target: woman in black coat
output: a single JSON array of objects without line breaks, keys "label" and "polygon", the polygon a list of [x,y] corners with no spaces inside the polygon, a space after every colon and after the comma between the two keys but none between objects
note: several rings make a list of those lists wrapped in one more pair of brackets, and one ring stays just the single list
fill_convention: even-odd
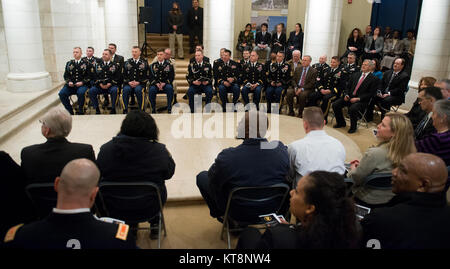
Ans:
[{"label": "woman in black coat", "polygon": [[278,24],[276,28],[276,32],[272,34],[272,41],[271,39],[272,47],[272,51],[274,52],[278,52],[280,51],[285,52],[286,44],[286,35],[283,31],[283,28],[282,24]]},{"label": "woman in black coat", "polygon": [[341,61],[351,52],[355,53],[356,55],[357,61],[363,53],[364,51],[364,45],[365,45],[361,30],[358,28],[354,28],[350,34],[347,41],[346,51],[341,57]]},{"label": "woman in black coat", "polygon": [[304,34],[300,23],[295,24],[295,30],[291,32],[289,38],[287,42],[287,60],[290,60],[292,57],[292,52],[295,50],[299,50],[302,54],[303,42]]}]

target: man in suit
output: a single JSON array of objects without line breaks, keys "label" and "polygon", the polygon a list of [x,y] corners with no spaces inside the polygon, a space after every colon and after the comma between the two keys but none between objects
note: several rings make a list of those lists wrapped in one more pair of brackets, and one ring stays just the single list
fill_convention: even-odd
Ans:
[{"label": "man in suit", "polygon": [[390,111],[391,106],[396,105],[401,105],[405,100],[405,96],[407,89],[409,80],[409,76],[404,70],[405,64],[405,60],[401,58],[397,58],[394,62],[393,69],[386,71],[383,75],[381,86],[376,96],[373,100],[369,105],[366,119],[369,121],[373,120],[373,111],[375,104],[380,108],[381,112],[381,119],[383,119],[386,112]]},{"label": "man in suit", "polygon": [[199,7],[199,1],[197,0],[193,0],[192,3],[192,8],[188,11],[187,16],[187,20],[189,28],[190,52],[190,53],[194,53],[195,51],[195,47],[194,45],[195,41],[195,37],[197,37],[200,45],[201,44],[203,43],[203,8]]},{"label": "man in suit", "polygon": [[[267,186],[280,183],[287,183],[286,179],[289,169],[289,160],[287,148],[282,142],[278,141],[268,142],[264,137],[267,130],[268,120],[264,113],[253,110],[246,113],[239,125],[238,130],[238,138],[244,139],[242,144],[234,148],[229,148],[222,151],[217,157],[214,163],[208,171],[203,171],[197,175],[197,185],[210,210],[210,215],[214,218],[220,219],[225,213],[226,205],[229,194],[232,189],[238,187],[246,187]],[[244,204],[242,209],[235,212],[238,217],[245,217],[242,211],[246,209]],[[265,208],[265,204],[261,202],[261,209]],[[266,126],[259,126],[265,122]]]},{"label": "man in suit", "polygon": [[267,23],[263,23],[261,26],[261,32],[257,32],[256,34],[254,51],[265,51],[266,53],[266,61],[270,61],[271,45],[271,34],[267,31],[268,27]]},{"label": "man in suit", "polygon": [[222,104],[223,112],[226,112],[226,105],[228,102],[228,98],[227,94],[231,92],[233,95],[233,104],[235,105],[238,101],[240,94],[240,88],[238,83],[239,71],[239,64],[229,58],[231,58],[231,50],[226,49],[223,54],[222,61],[218,61],[214,66],[214,72],[217,77],[217,83],[219,90],[219,94]]},{"label": "man in suit", "polygon": [[173,85],[174,75],[175,77],[174,67],[169,61],[164,58],[165,54],[164,49],[158,49],[157,52],[158,61],[152,64],[150,67],[149,75],[150,79],[149,97],[152,108],[152,113],[155,114],[156,112],[156,97],[157,93],[166,93],[167,97],[167,106],[168,112],[170,115],[172,106],[172,102],[174,95]]},{"label": "man in suit", "polygon": [[129,235],[129,226],[122,223],[119,224],[107,223],[96,218],[90,211],[94,204],[98,189],[98,183],[100,176],[100,172],[96,165],[92,161],[85,159],[77,159],[68,163],[54,181],[57,194],[57,204],[52,213],[46,218],[40,221],[25,225],[22,224],[12,227],[7,233],[4,240],[6,247],[15,248],[38,249],[136,249],[135,237]]},{"label": "man in suit", "polygon": [[126,114],[128,111],[128,103],[130,94],[133,92],[136,94],[138,101],[139,106],[141,110],[144,110],[143,96],[146,85],[148,81],[148,63],[147,59],[141,58],[141,49],[137,46],[133,46],[132,51],[132,58],[127,60],[124,66],[124,80],[123,95],[124,109],[123,113]]},{"label": "man in suit", "polygon": [[78,103],[78,110],[77,115],[84,115],[84,103],[86,91],[88,90],[89,85],[93,68],[91,65],[81,59],[82,52],[80,47],[75,47],[73,50],[74,59],[70,60],[66,64],[64,75],[64,79],[66,83],[59,93],[59,96],[62,103],[67,110],[72,115],[74,114],[72,106],[70,103],[69,97],[72,95],[77,95]]},{"label": "man in suit", "polygon": [[42,135],[47,139],[46,143],[29,146],[22,149],[21,156],[22,161],[21,165],[24,172],[27,183],[50,183],[54,181],[55,177],[60,175],[63,167],[70,161],[79,158],[86,158],[95,161],[95,155],[92,146],[87,144],[73,143],[69,142],[66,138],[70,133],[72,126],[72,119],[69,113],[60,107],[56,107],[51,109],[44,115],[40,121],[42,125],[41,130]]},{"label": "man in suit", "polygon": [[289,108],[289,115],[294,117],[294,97],[298,98],[297,99],[297,103],[299,107],[298,117],[302,118],[303,110],[307,103],[307,99],[309,95],[313,93],[318,74],[317,70],[310,65],[312,60],[311,56],[305,55],[301,61],[302,67],[297,69],[295,73],[291,82],[291,87],[287,90],[287,94],[286,98]]},{"label": "man in suit", "polygon": [[[116,54],[117,48],[116,44],[112,43],[111,42],[108,46],[108,48],[111,52],[112,53],[111,57],[111,61],[119,66],[119,71],[118,84],[120,87],[123,83],[123,73],[124,61],[124,57],[120,55]],[[107,94],[104,94],[105,98],[105,105],[108,106],[109,104],[109,99],[107,98]],[[132,94],[132,103],[130,104],[134,105],[134,94]]]},{"label": "man in suit", "polygon": [[350,118],[351,126],[347,133],[352,133],[356,132],[357,126],[357,121],[360,113],[367,109],[368,104],[375,94],[380,84],[380,80],[371,73],[370,71],[374,64],[371,60],[365,60],[361,67],[361,71],[352,75],[343,96],[332,104],[333,110],[336,118],[337,124],[332,127],[337,128],[345,127],[346,125],[342,110],[344,106],[349,107],[348,112]]},{"label": "man in suit", "polygon": [[450,248],[450,211],[444,190],[448,175],[447,168],[443,160],[434,155],[422,153],[413,153],[404,158],[398,167],[393,170],[392,175],[393,192],[397,195],[391,199],[388,207],[374,209],[361,221],[364,237],[363,244],[370,248],[370,240],[377,240],[381,249],[437,249]]},{"label": "man in suit", "polygon": [[325,122],[328,123],[327,118],[331,103],[341,96],[342,91],[341,76],[342,72],[339,66],[340,60],[338,56],[333,56],[331,60],[331,64],[330,68],[325,69],[322,74],[323,76],[320,81],[320,85],[318,89],[312,93],[309,97],[310,101],[309,102],[310,106],[316,106],[321,102],[320,106],[324,115]]},{"label": "man in suit", "polygon": [[261,95],[262,88],[264,84],[266,74],[263,64],[258,62],[258,55],[256,51],[252,51],[250,55],[250,60],[249,64],[245,65],[242,71],[243,76],[243,80],[242,97],[244,100],[245,105],[249,104],[249,93],[253,93],[253,102],[259,111],[259,106]]},{"label": "man in suit", "polygon": [[[97,64],[95,70],[95,77],[94,86],[90,89],[89,94],[91,100],[94,107],[96,111],[96,114],[100,114],[98,99],[98,94],[106,94],[105,100],[108,100],[108,94],[111,94],[112,105],[111,109],[110,114],[116,114],[115,106],[116,102],[119,92],[119,88],[121,77],[121,68],[119,64],[113,62],[111,59],[112,52],[108,49],[104,49],[102,56],[102,61]],[[107,105],[105,102],[105,106]]]},{"label": "man in suit", "polygon": [[[204,92],[206,96],[206,100],[205,105],[210,104],[212,97],[212,82],[213,78],[212,73],[212,68],[210,63],[204,61],[203,51],[197,50],[195,53],[195,62],[191,63],[188,67],[188,73],[186,77],[189,84],[189,88],[187,94],[189,98],[189,105],[192,113],[196,112],[194,104],[195,100],[195,94],[200,94],[200,95]],[[200,103],[200,109],[201,107],[201,101]]]},{"label": "man in suit", "polygon": [[427,135],[437,131],[433,125],[432,112],[434,104],[437,100],[443,99],[442,93],[440,88],[434,87],[428,87],[418,93],[418,102],[422,110],[426,112],[425,116],[422,119],[416,127],[414,131],[416,141],[423,138]]},{"label": "man in suit", "polygon": [[290,83],[291,79],[291,74],[290,65],[284,61],[285,53],[279,50],[276,55],[276,62],[269,65],[267,72],[267,80],[268,84],[266,90],[267,106],[267,112],[271,113],[272,106],[271,108],[272,103],[280,104],[283,93],[288,87]]}]

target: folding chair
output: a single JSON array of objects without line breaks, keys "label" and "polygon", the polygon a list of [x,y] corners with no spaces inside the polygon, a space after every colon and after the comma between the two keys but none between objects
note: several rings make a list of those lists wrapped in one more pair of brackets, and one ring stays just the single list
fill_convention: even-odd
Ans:
[{"label": "folding chair", "polygon": [[[154,217],[159,216],[158,237],[158,248],[161,248],[161,230],[164,229],[164,236],[167,236],[166,226],[165,224],[163,212],[163,205],[160,190],[156,184],[149,182],[104,182],[100,181],[99,186],[99,199],[101,204],[98,208],[102,207],[106,217],[116,218],[124,221],[130,224],[136,224],[143,222],[150,222]],[[146,229],[144,228],[139,228],[137,224],[136,229]]]},{"label": "folding chair", "polygon": [[[223,216],[223,225],[221,233],[221,239],[223,240],[225,229],[227,234],[227,245],[229,250],[231,247],[230,236],[230,232],[238,231],[242,231],[244,228],[236,228],[230,229],[229,222],[233,221],[238,223],[238,226],[259,225],[263,223],[259,217],[261,215],[274,213],[279,214],[285,202],[289,192],[290,188],[287,184],[282,183],[269,186],[253,187],[239,187],[232,189],[228,197],[224,218]],[[233,212],[239,207],[241,214],[237,215]]]},{"label": "folding chair", "polygon": [[34,183],[26,186],[25,191],[27,195],[31,201],[35,209],[39,219],[46,218],[52,211],[52,209],[56,207],[57,201],[57,194],[54,188],[54,183]]}]

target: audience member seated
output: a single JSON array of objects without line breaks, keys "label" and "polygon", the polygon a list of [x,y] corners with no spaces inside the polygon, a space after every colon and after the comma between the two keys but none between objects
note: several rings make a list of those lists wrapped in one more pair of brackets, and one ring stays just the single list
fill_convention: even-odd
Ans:
[{"label": "audience member seated", "polygon": [[[202,44],[198,44],[200,45],[196,45],[195,50],[196,51],[194,52],[199,51],[203,52],[204,55],[204,47]],[[206,62],[210,63],[210,59],[206,56],[203,56],[203,60],[206,64]],[[190,64],[195,62],[196,61],[195,57],[195,53],[194,53],[194,57],[190,58]]]},{"label": "audience member seated", "polygon": [[381,249],[450,249],[450,229],[450,209],[447,203],[446,194],[443,192],[448,175],[447,169],[443,161],[434,155],[422,153],[415,153],[408,156],[400,163],[399,167],[394,169],[392,178],[393,190],[396,195],[390,202],[390,207],[373,209],[361,222],[364,234],[363,246],[371,239],[377,239]]},{"label": "audience member seated", "polygon": [[95,156],[94,151],[91,145],[78,143],[71,143],[66,138],[69,134],[72,128],[72,119],[70,114],[64,109],[60,107],[53,107],[41,119],[41,133],[47,139],[46,143],[29,146],[22,149],[21,156],[21,166],[24,172],[27,184],[36,183],[52,183],[57,176],[59,176],[62,170],[67,163],[75,159],[84,158],[95,161]]},{"label": "audience member seated", "polygon": [[307,103],[309,95],[312,94],[315,88],[315,85],[318,74],[317,70],[310,65],[312,60],[311,56],[305,55],[301,61],[302,67],[296,69],[290,82],[290,86],[287,91],[286,98],[288,104],[290,116],[295,116],[294,107],[294,96],[297,100],[297,104],[299,108],[298,115],[301,118],[303,114],[303,111]]},{"label": "audience member seated", "polygon": [[427,135],[434,133],[436,130],[433,125],[432,113],[433,107],[435,102],[442,99],[442,94],[440,89],[436,87],[429,87],[419,92],[418,101],[420,105],[422,110],[426,113],[417,126],[414,130],[415,140],[419,140],[423,138]]},{"label": "audience member seated", "polygon": [[381,65],[382,69],[382,70],[391,69],[395,59],[399,57],[402,57],[404,52],[404,44],[400,39],[400,32],[397,30],[395,30],[391,39],[385,39],[383,54],[384,55],[380,65]]},{"label": "audience member seated", "polygon": [[240,33],[238,37],[238,42],[236,46],[236,49],[241,52],[242,52],[246,49],[248,50],[252,50],[255,44],[254,36],[252,31],[251,30],[251,24],[248,23],[245,27],[245,30],[240,32]]},{"label": "audience member seated", "polygon": [[[128,113],[122,123],[120,133],[110,141],[101,146],[98,156],[97,163],[101,172],[102,177],[101,181],[114,182],[151,182],[157,184],[160,190],[162,200],[163,204],[167,201],[167,192],[165,182],[173,176],[175,169],[175,163],[164,144],[158,143],[158,136],[159,131],[153,118],[148,114],[139,110],[135,110]],[[157,236],[158,223],[159,219],[154,219],[151,223],[151,234]]]},{"label": "audience member seated", "polygon": [[[240,187],[245,187],[268,186],[280,183],[287,183],[286,178],[289,171],[289,158],[287,148],[281,141],[274,141],[268,142],[264,137],[266,133],[268,124],[268,119],[265,113],[252,110],[245,113],[238,127],[238,138],[243,138],[244,140],[242,144],[234,148],[224,149],[216,158],[214,164],[210,167],[209,171],[203,171],[197,175],[197,185],[210,210],[210,215],[214,218],[218,218],[221,222],[224,215],[229,194],[233,188]],[[264,203],[261,203],[261,208],[264,208]],[[266,122],[267,126],[261,126]],[[235,212],[235,216],[240,214]]]},{"label": "audience member seated", "polygon": [[353,73],[358,72],[360,71],[360,67],[356,62],[356,54],[352,52],[350,52],[347,57],[347,63],[345,64],[341,63],[342,68],[341,69],[341,74],[342,88],[346,90],[348,82]]},{"label": "audience member seated", "polygon": [[288,150],[290,161],[290,166],[289,179],[297,184],[298,180],[304,175],[306,175],[314,171],[320,171],[336,172],[342,175],[345,173],[345,166],[344,164],[346,156],[345,148],[340,141],[330,136],[323,130],[324,126],[323,114],[321,109],[317,107],[307,107],[303,112],[303,125],[306,135],[305,137],[292,143],[288,146]]},{"label": "audience member seated", "polygon": [[150,69],[150,80],[149,97],[152,108],[152,113],[155,114],[156,112],[156,97],[157,93],[165,93],[167,97],[167,109],[169,114],[171,113],[172,103],[174,95],[173,84],[175,73],[174,67],[171,62],[165,59],[165,54],[164,49],[157,49],[157,62],[151,64]]},{"label": "audience member seated", "polygon": [[373,32],[373,35],[366,39],[365,43],[363,60],[364,59],[381,59],[381,55],[383,51],[384,44],[384,40],[382,36],[381,35],[381,29],[380,27],[376,27]]},{"label": "audience member seated", "polygon": [[303,177],[295,189],[290,191],[290,212],[302,223],[298,225],[291,225],[287,223],[277,224],[268,228],[262,236],[256,228],[248,228],[242,232],[237,245],[237,249],[340,249],[357,248],[359,245],[360,237],[357,227],[354,204],[352,200],[346,196],[346,185],[342,176],[336,173],[321,171],[315,171]]},{"label": "audience member seated", "polygon": [[[383,36],[385,40],[387,39],[391,39],[393,38],[393,34],[391,30],[392,30],[390,26],[386,26],[384,30],[384,36]],[[395,30],[394,33],[395,35]]]},{"label": "audience member seated", "polygon": [[371,67],[371,71],[374,75],[375,76],[380,80],[382,80],[383,76],[383,72],[381,71],[380,62],[378,59],[373,59],[372,61],[374,64],[372,68]]},{"label": "audience member seated", "polygon": [[33,210],[33,206],[25,193],[25,180],[23,172],[20,166],[4,151],[0,151],[0,170],[2,174],[2,178],[1,182],[2,186],[0,190],[0,211],[2,215],[2,220],[0,224],[0,236],[4,236],[8,229],[12,226],[17,224],[31,221],[35,218]]},{"label": "audience member seated", "polygon": [[440,88],[443,96],[443,99],[450,100],[450,79],[443,79],[439,81],[436,86]]},{"label": "audience member seated", "polygon": [[135,239],[132,235],[128,235],[129,226],[125,224],[115,224],[103,222],[95,217],[89,210],[94,204],[98,189],[97,185],[100,177],[100,172],[97,167],[92,161],[85,159],[77,159],[67,163],[59,176],[55,178],[55,189],[57,193],[57,205],[46,219],[26,225],[20,224],[11,228],[7,233],[4,240],[6,247],[24,249],[136,249]]},{"label": "audience member seated", "polygon": [[435,128],[436,132],[424,137],[423,139],[416,141],[417,151],[436,155],[443,159],[446,165],[450,167],[450,134],[449,130],[450,124],[450,100],[439,100],[434,103],[433,108],[432,121]]},{"label": "audience member seated", "polygon": [[266,61],[270,61],[271,47],[271,38],[272,40],[271,34],[267,31],[268,27],[267,23],[263,23],[261,26],[261,32],[257,32],[256,35],[254,51],[265,51],[266,53]]},{"label": "audience member seated", "polygon": [[[411,121],[413,125],[414,130],[415,129],[421,120],[426,114],[426,112],[422,110],[417,98],[409,112],[405,114]],[[418,93],[428,87],[432,87],[435,83],[436,79],[432,77],[423,77],[419,80],[418,87]]]},{"label": "audience member seated", "polygon": [[377,132],[376,136],[379,143],[377,147],[369,148],[365,153],[361,161],[355,160],[351,162],[351,167],[347,177],[353,180],[353,184],[352,191],[355,197],[355,201],[359,204],[370,207],[378,207],[386,204],[394,195],[390,189],[386,190],[376,189],[366,185],[366,178],[371,175],[382,173],[390,173],[394,167],[397,167],[403,158],[412,153],[416,152],[413,135],[412,125],[407,117],[399,113],[388,113],[382,121],[377,127]]},{"label": "audience member seated", "polygon": [[336,118],[336,124],[332,128],[338,128],[345,127],[346,125],[342,110],[345,106],[349,107],[348,112],[350,118],[351,126],[347,133],[352,133],[356,132],[357,126],[357,121],[361,114],[367,107],[371,99],[372,99],[380,85],[380,80],[371,73],[369,69],[373,68],[374,64],[371,60],[365,60],[362,65],[361,71],[353,74],[349,81],[343,95],[345,96],[332,103],[333,110]]},{"label": "audience member seated", "polygon": [[259,111],[259,103],[260,103],[262,87],[264,86],[264,81],[266,81],[266,75],[265,70],[263,64],[258,62],[258,55],[256,51],[252,51],[250,55],[250,63],[244,67],[242,74],[243,74],[243,80],[242,97],[246,106],[250,103],[249,97],[249,93],[253,93],[253,102]]},{"label": "audience member seated", "polygon": [[300,23],[296,23],[294,31],[290,32],[289,38],[287,42],[287,47],[286,52],[288,56],[287,58],[289,61],[292,57],[292,55],[293,51],[297,50],[301,51],[299,52],[301,53],[303,49],[303,41],[304,35],[301,24]]},{"label": "audience member seated", "polygon": [[341,56],[340,61],[347,57],[350,52],[352,52],[355,54],[357,59],[359,59],[362,54],[364,50],[364,39],[361,30],[358,28],[354,28],[350,34],[347,40],[347,44],[345,53]]},{"label": "audience member seated", "polygon": [[69,97],[72,95],[77,95],[77,99],[78,107],[77,115],[84,115],[84,110],[85,94],[90,86],[91,75],[94,67],[89,62],[82,59],[82,51],[80,47],[75,47],[73,50],[73,54],[74,58],[66,63],[64,74],[64,79],[66,83],[59,93],[59,97],[61,102],[71,115],[74,115],[72,104],[70,102]]},{"label": "audience member seated", "polygon": [[286,35],[283,31],[283,26],[281,23],[276,26],[276,33],[275,31],[272,35],[271,44],[272,46],[271,51],[278,53],[280,51],[284,53],[285,52],[286,44]]},{"label": "audience member seated", "polygon": [[[189,105],[192,113],[196,112],[195,111],[194,103],[196,94],[200,94],[205,93],[206,97],[205,105],[208,105],[211,101],[213,93],[212,86],[212,81],[213,77],[211,64],[205,61],[205,57],[203,55],[203,51],[197,50],[195,53],[195,61],[191,63],[188,67],[188,73],[186,77],[189,84],[189,88],[187,94],[189,98]],[[200,102],[200,109],[201,107],[201,100]]]},{"label": "audience member seated", "polygon": [[371,25],[367,25],[365,31],[365,33],[363,37],[365,42],[368,41],[366,40],[372,36],[372,29]]},{"label": "audience member seated", "polygon": [[[104,99],[108,100],[108,93],[111,97],[111,105],[112,107],[110,113],[115,115],[116,111],[115,108],[116,102],[118,95],[118,84],[119,86],[122,79],[122,68],[120,63],[114,62],[111,58],[112,54],[110,49],[104,49],[102,56],[102,60],[96,65],[95,74],[94,86],[89,90],[89,96],[93,106],[96,110],[96,114],[100,114],[98,99],[98,95],[106,95]],[[106,107],[106,101],[105,104]]]},{"label": "audience member seated", "polygon": [[124,108],[124,114],[128,113],[128,105],[129,97],[133,91],[134,95],[135,94],[138,100],[139,109],[144,110],[144,102],[143,98],[146,85],[148,81],[148,68],[149,68],[147,59],[141,58],[141,49],[137,46],[133,46],[132,51],[132,57],[125,62],[124,67],[123,75],[124,79],[123,96]]},{"label": "audience member seated", "polygon": [[405,96],[408,89],[409,78],[408,74],[404,70],[405,64],[405,60],[402,58],[397,58],[394,63],[393,69],[386,71],[383,75],[381,86],[373,100],[369,105],[366,119],[370,122],[373,118],[373,111],[375,104],[380,108],[381,114],[381,119],[383,119],[386,112],[390,112],[391,106],[400,105],[405,102]]},{"label": "audience member seated", "polygon": [[287,62],[290,65],[291,69],[291,70],[292,77],[296,70],[296,69],[301,68],[302,68],[301,63],[301,54],[300,50],[294,50],[292,53],[292,59]]},{"label": "audience member seated", "polygon": [[240,88],[238,83],[239,71],[239,64],[231,59],[231,51],[227,49],[223,52],[222,60],[217,62],[217,64],[214,64],[214,68],[213,72],[219,89],[219,93],[220,99],[222,103],[223,112],[226,112],[226,105],[228,102],[228,93],[233,93],[233,101],[234,106],[238,102],[240,95]]},{"label": "audience member seated", "polygon": [[320,80],[323,76],[323,72],[330,67],[327,63],[327,55],[323,55],[319,57],[319,62],[315,64],[312,65],[312,67],[316,70],[317,70],[318,75],[317,76],[317,80],[315,84],[314,89],[318,88],[320,85]]},{"label": "audience member seated", "polygon": [[268,84],[266,90],[267,108],[267,112],[270,113],[272,108],[271,106],[273,102],[274,103],[279,105],[280,103],[283,92],[287,89],[291,81],[291,72],[290,65],[284,61],[285,55],[283,51],[278,51],[276,57],[276,62],[270,64],[267,70],[267,80]]}]

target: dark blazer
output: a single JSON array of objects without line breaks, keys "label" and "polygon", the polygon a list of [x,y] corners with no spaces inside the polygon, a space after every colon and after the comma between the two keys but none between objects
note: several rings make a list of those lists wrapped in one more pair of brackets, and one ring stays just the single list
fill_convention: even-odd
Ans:
[{"label": "dark blazer", "polygon": [[72,143],[64,138],[49,138],[46,143],[29,146],[22,149],[21,156],[22,163],[21,164],[23,170],[28,184],[33,183],[53,183],[58,175],[59,176],[62,170],[67,163],[75,159],[86,158],[95,162],[95,156],[94,151],[91,145],[78,143]]},{"label": "dark blazer", "polygon": [[290,46],[294,46],[294,50],[297,50],[295,49],[302,51],[303,46],[303,42],[304,34],[305,33],[301,32],[297,35],[295,35],[295,31],[291,31],[290,34],[289,38],[287,42],[287,46],[290,47]]},{"label": "dark blazer", "polygon": [[391,96],[395,97],[399,97],[404,103],[405,99],[405,93],[407,90],[408,85],[409,81],[409,77],[407,73],[404,71],[399,72],[397,76],[393,78],[393,79],[389,86],[389,83],[394,73],[393,69],[386,71],[383,75],[381,89],[383,93],[387,93],[389,91]]},{"label": "dark blazer", "polygon": [[[318,74],[317,70],[311,66],[310,66],[307,73],[306,74],[305,82],[303,87],[305,91],[314,91],[317,78]],[[300,83],[301,76],[303,72],[303,67],[298,67],[294,72],[293,78],[291,82],[291,86],[294,88],[298,87],[299,81]]]},{"label": "dark blazer", "polygon": [[[206,56],[203,57],[203,62],[207,63],[206,62],[210,63],[210,59]],[[190,57],[189,63],[191,64],[195,62],[196,62],[195,57],[195,56],[191,58]]]},{"label": "dark blazer", "polygon": [[371,98],[375,96],[376,92],[380,87],[381,81],[370,72],[364,80],[357,91],[356,95],[352,95],[357,85],[362,74],[362,70],[361,72],[354,73],[351,77],[347,85],[347,88],[344,93],[344,96],[347,95],[351,98],[356,97],[360,98],[360,102],[367,103],[369,102]]},{"label": "dark blazer", "polygon": [[125,61],[123,56],[116,54],[115,54],[114,58],[113,63],[115,63],[119,66],[118,79],[119,80],[118,85],[122,85],[123,83],[123,73],[124,65]]},{"label": "dark blazer", "polygon": [[271,46],[271,42],[272,38],[271,34],[268,32],[267,31],[263,38],[262,32],[257,32],[256,34],[255,43],[256,45],[260,44],[264,45],[268,45]]},{"label": "dark blazer", "polygon": [[349,37],[347,41],[347,45],[346,49],[350,52],[349,47],[356,47],[357,49],[358,50],[353,52],[356,54],[357,58],[364,52],[364,49],[365,43],[363,38],[357,38],[356,43],[353,37]]},{"label": "dark blazer", "polygon": [[434,126],[433,125],[433,121],[432,117],[429,118],[425,125],[426,126],[421,126],[422,121],[425,121],[428,116],[428,114],[429,113],[425,112],[424,116],[419,122],[417,125],[414,130],[414,133],[416,141],[422,139],[428,135],[436,132],[436,130]]},{"label": "dark blazer", "polygon": [[[242,144],[234,148],[229,148],[222,151],[217,157],[208,172],[210,193],[220,209],[225,210],[227,200],[229,193],[233,188],[237,187],[266,186],[281,183],[287,183],[286,179],[289,169],[289,160],[287,148],[282,142],[278,142],[277,148],[271,149],[261,149],[261,142],[267,142],[267,139],[245,139]],[[278,141],[273,141],[270,143],[275,143]]]},{"label": "dark blazer", "polygon": [[[196,12],[194,9],[194,8],[189,9],[188,13],[187,14],[187,22],[191,32],[194,28],[198,28],[201,32],[203,29],[203,8],[199,7],[198,8]],[[197,16],[197,20],[196,21],[195,16]]]},{"label": "dark blazer", "polygon": [[435,249],[450,248],[450,213],[450,208],[447,204],[446,193],[417,193],[405,193],[395,196],[390,202],[390,207],[379,208],[375,209],[360,222],[364,232],[364,245],[371,239],[375,239],[379,241],[382,249],[426,249],[431,248]]},{"label": "dark blazer", "polygon": [[[182,28],[184,20],[184,16],[181,12],[177,14],[171,11],[169,11],[168,14],[168,25],[169,31],[167,32],[172,33],[181,34],[183,33]],[[177,26],[177,30],[175,31],[173,30],[173,26],[175,25]]]},{"label": "dark blazer", "polygon": [[[286,35],[285,33],[281,33],[280,38],[277,37],[277,33],[275,31],[272,35],[271,43],[272,47],[272,51],[278,52],[279,51],[284,51],[286,47]],[[281,46],[276,44],[277,42],[281,44]]]}]

